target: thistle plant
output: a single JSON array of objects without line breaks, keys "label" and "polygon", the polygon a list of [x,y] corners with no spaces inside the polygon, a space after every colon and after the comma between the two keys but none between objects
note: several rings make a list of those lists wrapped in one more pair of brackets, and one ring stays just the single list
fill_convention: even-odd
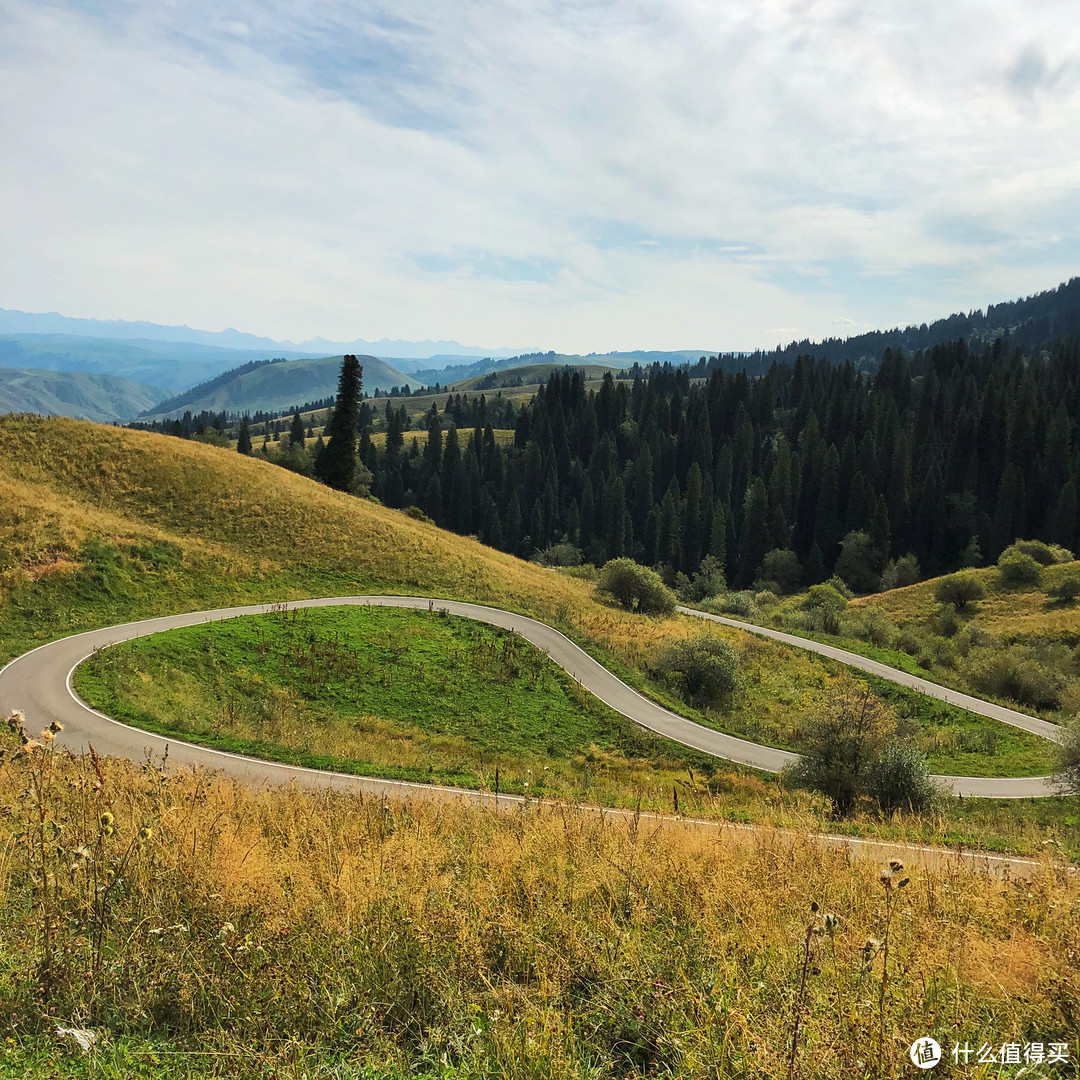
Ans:
[{"label": "thistle plant", "polygon": [[[884,891],[885,901],[885,921],[883,937],[880,946],[882,958],[882,973],[879,991],[878,1014],[878,1060],[881,1061],[884,1043],[884,1030],[889,971],[889,954],[891,927],[899,892],[909,884],[909,877],[900,877],[904,870],[904,864],[894,858],[881,871],[880,880]],[[868,960],[872,963],[873,953]],[[867,943],[869,947],[872,940]]]},{"label": "thistle plant", "polygon": [[74,800],[65,797],[60,787],[72,785],[71,776],[55,740],[63,725],[53,722],[35,738],[25,732],[25,715],[17,710],[6,719],[10,742],[17,746],[10,760],[17,776],[25,776],[25,786],[14,794],[9,807],[14,826],[15,862],[27,884],[40,943],[40,956],[35,971],[36,997],[43,1004],[53,997],[70,972],[72,955],[88,944],[92,985],[100,975],[113,901],[133,859],[153,839],[153,827],[145,824],[124,841],[120,826],[111,810],[103,764],[92,748],[89,756],[92,776],[78,785],[84,797]]},{"label": "thistle plant", "polygon": [[809,976],[820,974],[820,968],[813,963],[813,941],[824,934],[832,938],[839,924],[839,917],[831,912],[819,917],[819,906],[816,901],[811,903],[810,910],[813,917],[806,927],[803,942],[803,956],[793,1018],[792,1038],[788,1064],[788,1080],[794,1080],[795,1074],[799,1036],[805,1007],[806,993]]}]

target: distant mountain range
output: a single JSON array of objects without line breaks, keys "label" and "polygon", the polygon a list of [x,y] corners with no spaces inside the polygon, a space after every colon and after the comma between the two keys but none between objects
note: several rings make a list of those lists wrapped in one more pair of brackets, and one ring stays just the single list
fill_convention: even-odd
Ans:
[{"label": "distant mountain range", "polygon": [[317,337],[298,343],[276,340],[234,330],[206,331],[183,326],[165,326],[149,322],[71,318],[55,313],[30,313],[14,310],[0,309],[0,335],[46,334],[123,340],[152,341],[203,345],[232,350],[251,350],[280,355],[323,356],[334,353],[362,353],[387,358],[408,358],[417,362],[468,357],[504,357],[523,350],[503,347],[494,349],[464,345],[452,340],[407,341],[386,339],[371,341],[360,339],[344,342]]},{"label": "distant mountain range", "polygon": [[[319,338],[296,344],[231,330],[213,332],[141,322],[72,319],[54,313],[36,314],[0,309],[0,411],[26,410],[106,420],[128,420],[137,415],[170,416],[186,410],[236,413],[280,410],[333,395],[341,355],[347,351],[363,356],[365,390],[452,384],[523,366],[601,364],[612,368],[689,363],[693,373],[704,375],[714,368],[762,375],[773,362],[790,363],[803,354],[837,363],[849,361],[862,370],[874,368],[887,348],[911,353],[963,337],[974,347],[1002,336],[1021,346],[1080,331],[1080,276],[1046,292],[932,322],[819,342],[797,341],[770,351],[713,353],[706,350],[628,351],[584,355],[466,347],[452,341],[332,342]],[[284,359],[289,363],[265,364],[271,359]]]}]

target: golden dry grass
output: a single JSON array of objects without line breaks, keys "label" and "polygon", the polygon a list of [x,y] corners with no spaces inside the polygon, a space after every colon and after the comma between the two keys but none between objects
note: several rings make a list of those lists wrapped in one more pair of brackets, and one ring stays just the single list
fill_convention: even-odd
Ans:
[{"label": "golden dry grass", "polygon": [[[885,935],[886,895],[876,865],[786,834],[727,836],[681,824],[615,821],[563,807],[498,813],[454,805],[391,806],[354,797],[251,790],[212,775],[167,774],[118,761],[103,762],[99,789],[92,764],[36,753],[0,763],[0,802],[11,811],[0,824],[4,845],[0,890],[10,918],[0,925],[0,1002],[20,1038],[32,1041],[44,1022],[33,996],[41,958],[40,897],[20,834],[29,770],[46,770],[48,813],[65,827],[57,859],[82,844],[101,862],[113,861],[144,825],[154,833],[126,864],[124,886],[104,914],[103,963],[90,975],[91,936],[75,915],[79,872],[53,895],[53,1013],[112,1031],[114,1039],[150,1032],[199,1049],[241,1042],[256,1056],[292,1039],[359,1066],[366,1062],[395,1075],[421,1072],[465,1076],[786,1076],[805,929],[826,913],[838,915],[836,934],[815,936],[796,1075],[821,1077],[899,1075],[912,1039],[931,1032],[943,1041],[1075,1040],[1080,944],[1080,882],[1047,866],[1030,881],[1006,883],[959,869],[909,867],[910,886],[893,892],[889,981],[881,999],[882,954],[865,958],[866,943]],[[104,842],[99,821],[106,810],[116,817]]]},{"label": "golden dry grass", "polygon": [[[1055,640],[1080,638],[1080,606],[1055,604],[1048,599],[1045,589],[1066,578],[1080,576],[1080,562],[1071,562],[1043,568],[1043,584],[1037,588],[1008,588],[998,585],[998,571],[994,567],[965,571],[978,579],[986,589],[986,597],[974,604],[973,625],[1009,640],[1042,639]],[[934,590],[940,578],[935,578],[905,588],[854,599],[851,607],[879,610],[898,626],[927,625],[935,610]]]}]

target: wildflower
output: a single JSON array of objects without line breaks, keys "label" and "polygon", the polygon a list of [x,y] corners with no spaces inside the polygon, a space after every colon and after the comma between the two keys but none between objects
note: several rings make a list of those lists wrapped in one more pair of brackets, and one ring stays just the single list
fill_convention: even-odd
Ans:
[{"label": "wildflower", "polygon": [[900,861],[895,859],[890,861],[889,866],[890,870],[894,873],[900,873],[904,868],[904,864]]},{"label": "wildflower", "polygon": [[55,739],[55,733],[50,729],[44,729],[41,733],[41,739],[48,741],[51,741]]},{"label": "wildflower", "polygon": [[147,826],[143,826],[138,833],[138,838],[141,842],[145,842],[151,839],[153,835],[153,830]]},{"label": "wildflower", "polygon": [[54,720],[49,724],[49,730],[56,734],[61,732],[64,730],[63,725],[58,722]]},{"label": "wildflower", "polygon": [[33,749],[41,747],[43,745],[35,739],[26,739],[22,745],[22,751],[28,755]]},{"label": "wildflower", "polygon": [[230,922],[224,923],[219,932],[219,938],[223,940],[227,937],[236,933],[236,927]]},{"label": "wildflower", "polygon": [[108,828],[110,826],[114,824],[114,816],[109,812],[107,811],[102,813],[99,819],[99,824],[102,829]]}]

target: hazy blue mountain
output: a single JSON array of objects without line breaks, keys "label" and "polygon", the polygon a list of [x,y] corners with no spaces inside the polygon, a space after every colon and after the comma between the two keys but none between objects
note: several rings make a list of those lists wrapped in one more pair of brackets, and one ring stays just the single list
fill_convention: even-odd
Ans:
[{"label": "hazy blue mountain", "polygon": [[277,349],[239,350],[189,343],[175,343],[144,339],[121,340],[105,338],[47,334],[21,334],[0,337],[0,365],[60,371],[78,371],[116,375],[136,382],[160,386],[171,392],[183,389],[247,362],[275,357],[299,358],[310,354],[285,352]]},{"label": "hazy blue mountain", "polygon": [[129,421],[164,396],[165,391],[160,387],[143,385],[110,374],[0,367],[0,413],[32,412],[48,415],[59,415],[108,423]]},{"label": "hazy blue mountain", "polygon": [[430,358],[435,354],[452,354],[455,358],[492,356],[501,357],[522,351],[504,347],[495,349],[463,345],[451,340],[402,341],[383,338],[377,342],[358,339],[347,342],[338,342],[316,337],[299,343],[280,341],[228,328],[222,331],[206,331],[184,326],[165,326],[149,322],[72,318],[55,313],[30,313],[0,308],[0,335],[45,334],[145,342],[156,341],[212,346],[221,349],[259,351],[264,355],[321,356],[334,353],[364,353],[379,357]]}]

